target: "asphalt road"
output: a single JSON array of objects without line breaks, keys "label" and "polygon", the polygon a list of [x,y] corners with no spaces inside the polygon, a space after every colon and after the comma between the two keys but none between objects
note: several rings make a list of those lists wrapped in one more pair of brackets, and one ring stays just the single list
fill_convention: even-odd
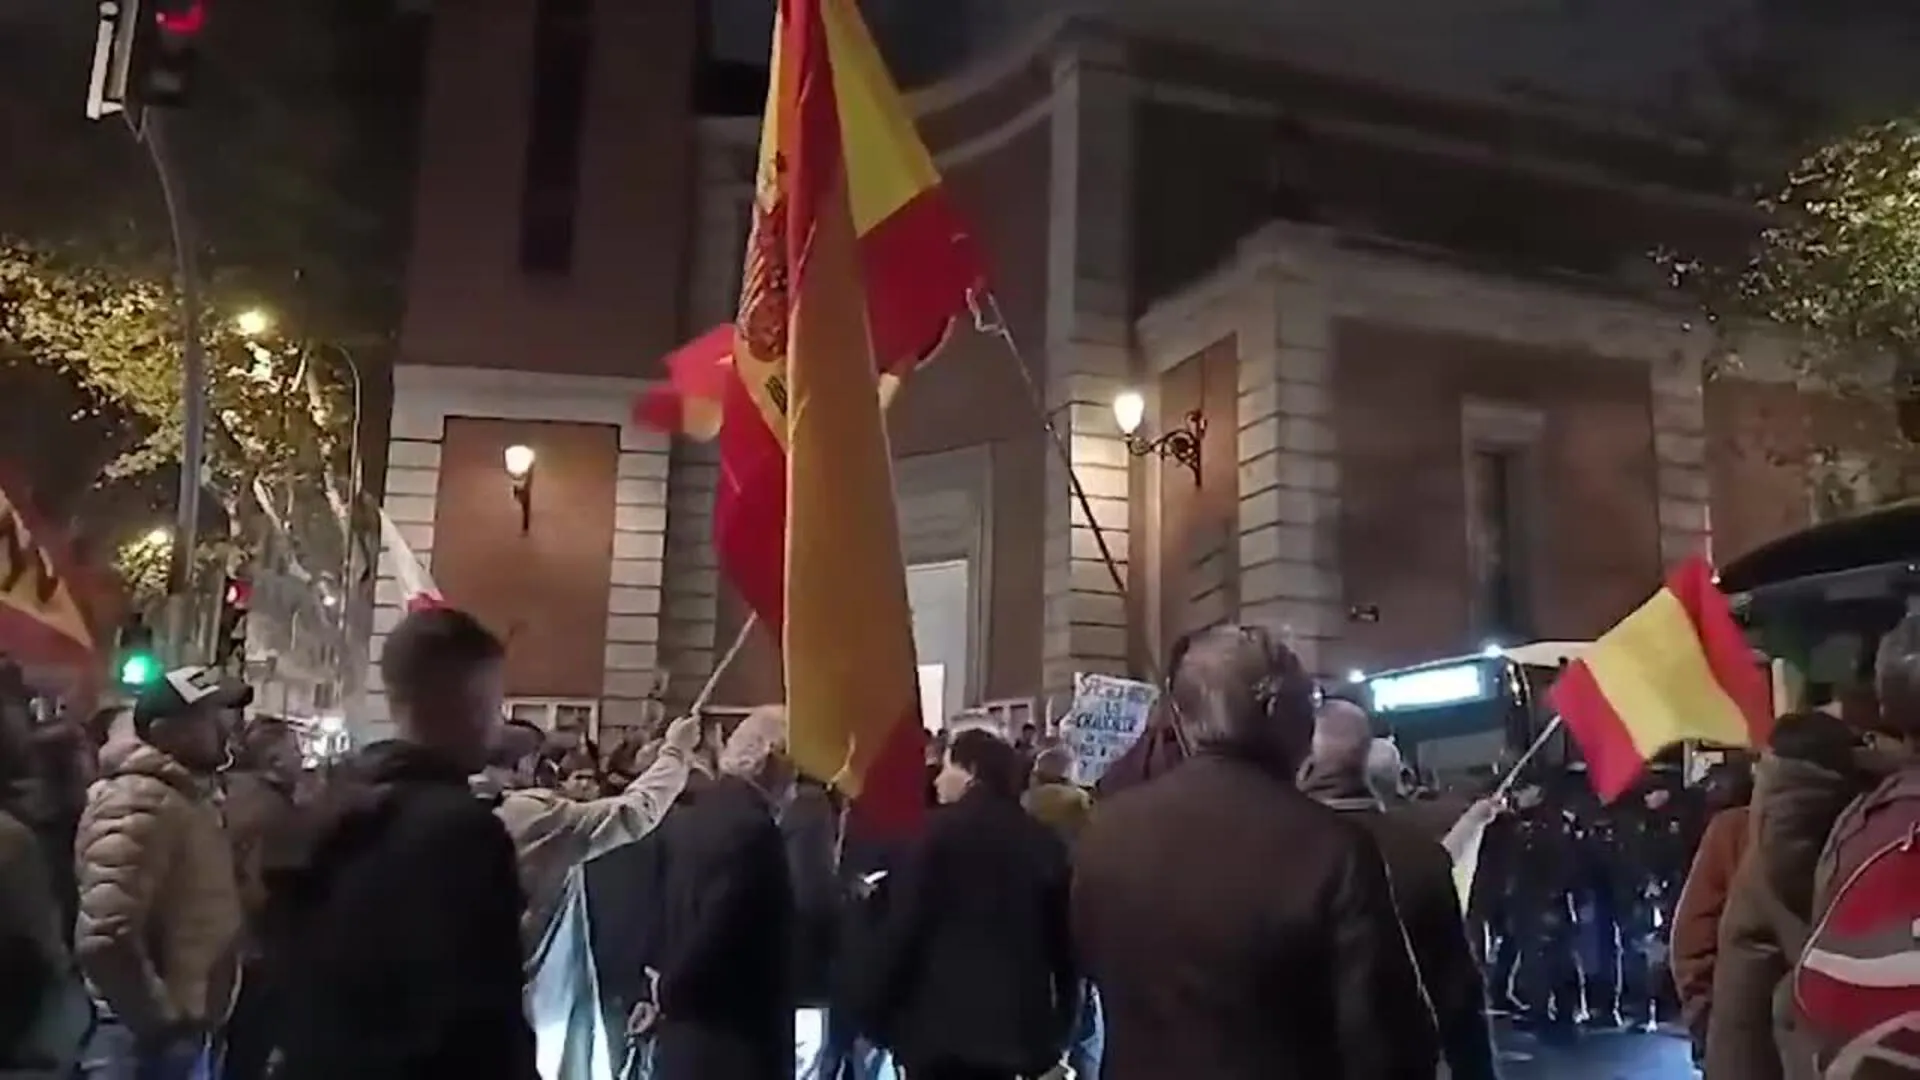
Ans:
[{"label": "asphalt road", "polygon": [[1689,1045],[1684,1037],[1661,1033],[1605,1032],[1587,1031],[1570,1041],[1544,1042],[1527,1034],[1503,1030],[1498,1039],[1502,1053],[1502,1074],[1505,1080],[1695,1080],[1697,1074],[1691,1065]]}]

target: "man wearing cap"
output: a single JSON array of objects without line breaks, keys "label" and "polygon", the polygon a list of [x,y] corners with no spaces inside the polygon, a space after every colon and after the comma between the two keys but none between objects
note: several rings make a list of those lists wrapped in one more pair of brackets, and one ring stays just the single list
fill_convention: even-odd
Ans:
[{"label": "man wearing cap", "polygon": [[205,668],[189,667],[171,671],[142,694],[134,706],[132,735],[113,738],[101,752],[101,777],[92,785],[78,832],[75,863],[80,891],[75,950],[84,973],[132,1040],[130,1076],[143,1080],[190,1076],[229,1012],[237,985],[241,906],[230,846],[224,832],[214,775],[224,759],[226,711],[245,706],[252,691]]}]

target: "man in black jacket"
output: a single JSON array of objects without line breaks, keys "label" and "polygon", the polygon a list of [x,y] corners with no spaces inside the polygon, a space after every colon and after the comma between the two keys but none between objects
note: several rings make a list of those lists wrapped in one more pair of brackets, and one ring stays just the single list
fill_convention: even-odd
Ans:
[{"label": "man in black jacket", "polygon": [[1172,667],[1170,712],[1193,756],[1164,774],[1112,797],[1098,808],[1074,850],[1073,925],[1080,956],[1098,989],[1107,1025],[1102,1080],[1335,1080],[1433,1080],[1439,1061],[1431,1020],[1394,908],[1387,873],[1367,830],[1300,793],[1293,779],[1311,738],[1314,687],[1296,656],[1259,627],[1226,625],[1199,632]]},{"label": "man in black jacket", "polygon": [[744,717],[719,755],[719,779],[679,808],[660,828],[666,866],[658,989],[659,1017],[651,1075],[657,1080],[791,1080],[795,1072],[794,997],[792,979],[794,900],[784,843],[775,815],[790,793],[794,774],[786,759],[786,717],[781,707],[764,707]]},{"label": "man in black jacket", "polygon": [[287,1020],[280,1037],[280,1080],[413,1080],[429,1076],[469,1080],[535,1080],[534,1041],[524,1013],[519,923],[524,903],[510,839],[488,804],[470,792],[469,778],[482,767],[501,714],[502,643],[468,614],[442,609],[410,614],[391,634],[381,655],[381,671],[400,739],[367,747],[327,795],[312,827],[287,848],[283,863],[267,867],[269,950],[282,950]]},{"label": "man in black jacket", "polygon": [[1443,1056],[1453,1080],[1492,1080],[1497,1075],[1482,978],[1470,948],[1450,858],[1445,849],[1416,826],[1385,812],[1380,793],[1369,785],[1365,767],[1373,741],[1369,717],[1357,704],[1330,699],[1318,711],[1310,756],[1302,780],[1302,790],[1368,830],[1386,864],[1394,900],[1437,1025]]},{"label": "man in black jacket", "polygon": [[936,785],[942,806],[906,858],[892,890],[872,958],[868,1004],[860,1011],[875,1020],[877,1034],[910,1076],[930,1080],[1002,1080],[1041,1076],[1060,1062],[1078,1012],[1079,981],[1073,960],[1069,919],[1070,863],[1064,841],[1020,806],[1025,767],[1016,748],[991,731],[971,728],[953,737]]}]

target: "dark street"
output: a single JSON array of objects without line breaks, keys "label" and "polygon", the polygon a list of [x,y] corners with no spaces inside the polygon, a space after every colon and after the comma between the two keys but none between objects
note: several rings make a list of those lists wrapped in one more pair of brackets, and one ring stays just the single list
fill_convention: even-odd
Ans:
[{"label": "dark street", "polygon": [[1628,1032],[1586,1032],[1573,1042],[1547,1044],[1528,1034],[1506,1031],[1501,1034],[1502,1074],[1507,1080],[1690,1080],[1697,1075],[1691,1064],[1687,1041],[1677,1035]]}]

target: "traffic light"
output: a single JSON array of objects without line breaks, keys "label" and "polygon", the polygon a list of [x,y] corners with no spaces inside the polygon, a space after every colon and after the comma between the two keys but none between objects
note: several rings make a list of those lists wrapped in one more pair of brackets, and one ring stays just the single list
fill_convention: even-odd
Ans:
[{"label": "traffic light", "polygon": [[184,106],[190,99],[198,65],[201,37],[207,21],[205,0],[144,0],[137,11],[131,61],[132,84],[129,88],[130,95],[143,105],[168,108]]},{"label": "traffic light", "polygon": [[163,666],[154,648],[152,631],[140,616],[134,614],[123,626],[119,634],[116,673],[116,680],[122,688],[137,692],[159,679],[163,673]]},{"label": "traffic light", "polygon": [[225,667],[234,656],[244,657],[244,650],[247,634],[247,617],[251,607],[252,583],[244,577],[229,575],[226,580],[222,598],[214,656],[214,667]]}]

